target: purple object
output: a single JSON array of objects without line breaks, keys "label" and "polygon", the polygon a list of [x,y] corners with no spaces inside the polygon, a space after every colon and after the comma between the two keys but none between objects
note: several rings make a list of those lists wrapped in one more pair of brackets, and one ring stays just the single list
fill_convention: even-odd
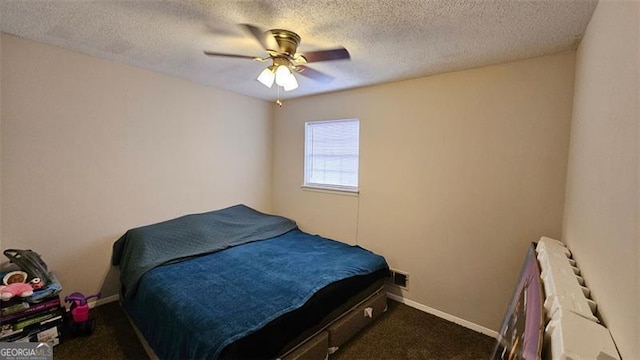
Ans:
[{"label": "purple object", "polygon": [[74,322],[79,323],[86,322],[89,317],[89,307],[87,301],[93,298],[100,298],[101,292],[86,296],[79,292],[75,292],[65,297],[65,302],[71,303],[71,311]]},{"label": "purple object", "polygon": [[519,359],[532,360],[541,358],[544,324],[544,295],[540,278],[540,271],[534,246],[530,245],[523,265],[508,309],[503,322],[492,357],[493,360]]}]

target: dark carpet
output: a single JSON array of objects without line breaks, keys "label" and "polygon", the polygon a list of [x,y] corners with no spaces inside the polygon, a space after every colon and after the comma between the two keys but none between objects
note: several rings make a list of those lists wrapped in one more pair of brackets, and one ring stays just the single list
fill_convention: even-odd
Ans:
[{"label": "dark carpet", "polygon": [[[380,319],[364,330],[330,357],[333,360],[368,359],[486,359],[490,357],[494,345],[495,339],[391,300],[388,301],[389,309]],[[91,314],[96,320],[96,330],[91,336],[68,339],[54,348],[54,359],[147,359],[146,354],[118,303],[113,302],[92,309]]]}]

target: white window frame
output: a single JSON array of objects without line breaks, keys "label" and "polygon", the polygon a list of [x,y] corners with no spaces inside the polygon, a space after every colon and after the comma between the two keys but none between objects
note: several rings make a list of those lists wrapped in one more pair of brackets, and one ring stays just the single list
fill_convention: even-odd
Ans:
[{"label": "white window frame", "polygon": [[[351,119],[327,120],[305,122],[304,160],[304,181],[302,188],[306,190],[315,190],[339,193],[348,194],[353,194],[357,195],[359,191],[359,160],[360,156],[359,145],[359,132],[360,120],[356,118],[349,118]],[[357,122],[358,126],[358,154],[357,159],[358,163],[357,168],[357,180],[358,184],[355,186],[342,185],[322,183],[313,183],[309,181],[311,176],[312,166],[310,159],[311,157],[309,153],[311,149],[309,128],[318,124],[335,123],[339,122]]]}]

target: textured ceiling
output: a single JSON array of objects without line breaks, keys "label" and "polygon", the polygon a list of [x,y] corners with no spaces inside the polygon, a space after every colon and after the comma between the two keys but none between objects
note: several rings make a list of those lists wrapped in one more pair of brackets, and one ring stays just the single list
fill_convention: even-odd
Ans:
[{"label": "textured ceiling", "polygon": [[312,63],[308,66],[336,78],[327,85],[298,75],[300,88],[280,95],[283,99],[406,79],[557,53],[576,48],[596,5],[596,0],[486,0],[264,0],[212,0],[168,1],[152,0],[118,1],[2,0],[0,4],[0,23],[2,32],[165,73],[262,99],[273,100],[277,95],[276,87],[268,89],[254,79],[266,65],[247,59],[211,57],[203,56],[203,50],[247,55],[266,56],[266,51],[238,24],[249,23],[264,29],[281,28],[295,31],[302,37],[300,52],[345,46],[351,54],[351,60]]}]

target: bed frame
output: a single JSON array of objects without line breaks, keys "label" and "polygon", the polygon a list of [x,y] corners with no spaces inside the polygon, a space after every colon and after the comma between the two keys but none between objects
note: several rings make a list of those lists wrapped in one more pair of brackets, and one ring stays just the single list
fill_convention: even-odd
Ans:
[{"label": "bed frame", "polygon": [[[362,329],[373,322],[383,313],[387,310],[387,301],[386,292],[381,280],[350,299],[344,306],[337,309],[328,315],[315,327],[306,331],[288,344],[282,354],[276,358],[284,360],[296,360],[300,359],[311,360],[321,360],[326,359]],[[159,359],[127,313],[127,317],[149,358],[153,360]],[[122,294],[119,301],[122,305]]]}]

